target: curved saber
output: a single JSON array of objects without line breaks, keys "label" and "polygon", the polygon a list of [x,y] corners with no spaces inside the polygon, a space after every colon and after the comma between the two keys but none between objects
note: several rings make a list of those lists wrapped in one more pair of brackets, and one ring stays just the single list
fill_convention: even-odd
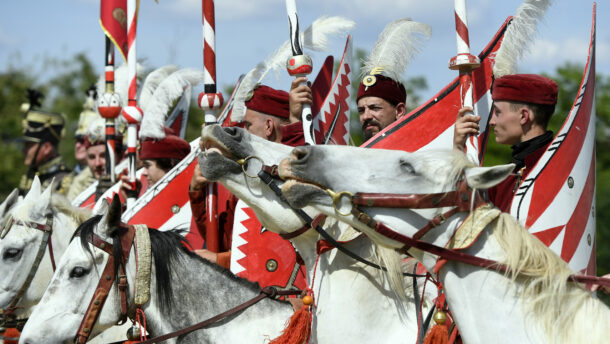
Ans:
[{"label": "curved saber", "polygon": [[[293,56],[287,60],[287,68],[289,75],[297,77],[306,76],[311,73],[313,67],[311,58],[303,53],[302,46],[300,40],[298,17],[295,0],[286,0],[286,7],[290,28],[290,37],[292,52]],[[303,104],[302,113],[302,121],[305,140],[306,144],[315,144],[313,133],[313,117],[310,104]]]},{"label": "curved saber", "polygon": [[[470,54],[468,25],[466,13],[466,0],[454,0],[455,12],[456,35],[457,45],[457,55],[450,60],[449,64],[449,68],[455,70],[459,70],[459,78],[461,90],[461,105],[473,108],[472,70],[477,68],[481,65],[478,57]],[[466,153],[469,159],[474,163],[480,165],[479,158],[478,136],[472,135],[467,139],[466,146]],[[468,112],[467,115],[475,115],[471,112]]]}]

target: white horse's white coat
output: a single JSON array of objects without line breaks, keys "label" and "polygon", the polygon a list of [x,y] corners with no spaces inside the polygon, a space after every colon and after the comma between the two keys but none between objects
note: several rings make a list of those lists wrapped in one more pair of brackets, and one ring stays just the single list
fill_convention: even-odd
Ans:
[{"label": "white horse's white coat", "polygon": [[[23,330],[20,343],[62,343],[73,339],[87,308],[91,300],[109,255],[100,249],[88,244],[93,254],[85,251],[79,238],[71,241],[36,311],[30,318]],[[221,308],[223,312],[257,295],[259,290],[237,290],[236,285],[242,285],[247,282],[225,283],[226,290],[221,289],[222,281],[208,278],[210,272],[222,269],[193,254],[187,255],[178,248],[178,256],[171,260],[170,275],[175,305],[166,313],[161,312],[160,300],[156,298],[157,290],[155,263],[153,258],[150,285],[151,298],[142,308],[146,316],[147,329],[152,335],[157,336],[185,328],[220,313],[220,311],[210,314],[212,307]],[[196,331],[182,337],[181,343],[262,343],[268,338],[275,338],[280,334],[285,322],[292,314],[292,308],[289,304],[269,299],[264,299],[232,317],[223,320],[204,330]],[[120,308],[117,284],[113,283],[108,296],[92,331],[94,335],[114,325],[120,318]],[[127,299],[128,307],[131,313],[135,313],[135,307],[133,303],[136,265],[133,246],[124,268],[128,282]],[[107,211],[106,201],[101,210],[104,214],[92,231],[106,241],[111,241],[108,226],[110,216]],[[235,276],[217,271],[217,275],[224,276],[224,281],[237,280]],[[236,295],[242,296],[248,294],[246,300],[238,300]],[[194,267],[178,273],[177,268]],[[171,327],[175,322],[180,322],[179,328]],[[173,338],[164,342],[174,343],[178,340]],[[158,232],[158,235],[168,235],[172,233]],[[213,291],[217,291],[223,295],[213,295]],[[204,271],[202,265],[208,267]],[[198,271],[204,276],[197,275]]]},{"label": "white horse's white coat", "polygon": [[[496,272],[456,262],[448,262],[438,276],[444,286],[449,306],[465,343],[546,343],[550,342],[571,343],[584,342],[597,343],[606,342],[610,331],[610,312],[606,306],[576,285],[564,281],[570,272],[566,264],[522,228],[515,226],[516,222],[505,213],[484,230],[482,236],[464,252],[481,257],[501,261],[511,260],[525,272],[529,269],[518,264],[510,250],[517,248],[521,258],[530,259],[545,256],[543,260],[537,261],[540,272],[532,273],[527,277],[520,275],[512,278]],[[398,151],[361,149],[349,147],[314,146],[295,150],[292,158],[283,161],[279,172],[282,176],[310,182],[338,191],[394,193],[435,193],[453,189],[458,176],[464,171],[469,185],[474,188],[486,188],[501,182],[512,169],[512,165],[487,168],[469,166],[464,156],[451,151],[443,152],[409,153]],[[404,235],[412,236],[429,218],[448,209],[416,210],[373,208],[363,208],[366,213]],[[346,222],[368,233],[373,231],[350,215],[342,216],[336,214],[329,197],[318,186],[308,185],[311,190],[319,190],[317,198],[299,200],[303,203],[309,203],[322,212]],[[467,214],[462,213],[454,216],[424,236],[422,240],[443,247]],[[411,248],[411,253],[431,271],[436,262],[436,256]],[[400,247],[400,243],[377,235],[378,242],[391,247]],[[524,237],[511,243],[502,242],[507,230],[517,234],[508,237]],[[287,187],[282,190],[290,198],[299,197],[290,193],[298,190]],[[544,275],[547,268],[557,272],[557,276]],[[537,282],[535,290],[527,290],[532,281]]]},{"label": "white horse's white coat", "polygon": [[[308,284],[313,290],[317,306],[312,327],[312,343],[415,343],[417,338],[417,325],[415,305],[412,300],[412,290],[408,287],[409,303],[402,299],[393,292],[386,273],[358,262],[335,249],[320,256],[316,267],[316,242],[321,238],[315,230],[310,230],[304,234],[290,240],[304,260],[307,271]],[[201,169],[206,177],[219,176],[218,180],[240,199],[246,202],[254,211],[265,228],[276,233],[294,232],[303,226],[302,220],[263,183],[257,178],[248,178],[236,167],[234,162],[215,153],[221,152],[240,159],[248,155],[254,155],[260,158],[268,165],[276,164],[291,151],[292,147],[270,142],[239,129],[228,129],[231,135],[218,126],[204,128],[202,135],[202,145],[209,149],[199,157]],[[350,250],[369,260],[374,259],[378,250],[367,237],[361,237],[346,245]],[[329,218],[322,226],[336,239],[348,231],[350,227]],[[436,296],[436,289],[429,285],[423,312],[425,317],[430,307],[430,299]],[[306,211],[312,217],[320,213],[309,207]],[[257,171],[249,170],[248,175],[256,175]]]},{"label": "white horse's white coat", "polygon": [[[62,200],[52,200],[52,185],[41,193],[41,185],[36,175],[31,188],[25,198],[9,196],[6,201],[13,200],[15,204],[3,204],[1,210],[2,215],[11,215],[14,219],[23,223],[31,222],[46,225],[46,216],[50,215],[53,219],[52,224],[53,231],[50,239],[52,243],[54,260],[57,263],[64,253],[71,237],[79,222],[75,216],[69,215],[58,209],[54,203]],[[0,309],[8,306],[24,283],[32,268],[33,263],[43,237],[42,231],[17,222],[10,229],[4,238],[0,240],[0,256],[2,260],[0,267]],[[29,287],[17,304],[18,308],[15,313],[18,318],[27,318],[35,308],[34,307],[40,300],[52,277],[53,271],[48,246],[34,277]],[[111,330],[101,341],[98,337],[92,341],[102,343],[124,339],[126,328],[121,327]],[[66,199],[63,204],[68,205],[69,203]]]}]

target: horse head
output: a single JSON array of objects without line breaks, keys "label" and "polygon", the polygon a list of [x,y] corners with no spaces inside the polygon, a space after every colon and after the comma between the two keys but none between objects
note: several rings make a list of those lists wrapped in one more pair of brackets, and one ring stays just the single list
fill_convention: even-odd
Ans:
[{"label": "horse head", "polygon": [[[488,188],[504,180],[514,168],[513,164],[490,167],[480,167],[472,165],[463,154],[452,151],[438,151],[410,153],[396,150],[370,149],[342,146],[309,146],[295,148],[289,157],[280,162],[279,175],[287,181],[282,188],[283,194],[292,205],[298,207],[309,205],[328,215],[346,222],[370,235],[372,239],[381,244],[391,247],[399,247],[404,246],[397,241],[381,236],[357,219],[356,215],[352,214],[352,195],[359,193],[414,194],[434,194],[454,190],[458,180],[464,178],[472,189],[483,189]],[[442,213],[444,208],[416,209],[403,209],[379,207],[366,207],[365,212],[377,221],[381,221],[406,235],[412,235],[430,219]]]},{"label": "horse head", "polygon": [[[22,200],[13,193],[3,204],[5,213],[8,208],[13,208],[4,217],[0,239],[0,251],[2,262],[0,266],[0,308],[15,308],[19,301],[19,309],[13,309],[19,315],[26,313],[38,301],[53,273],[53,269],[46,241],[50,240],[53,225],[66,224],[65,218],[56,222],[51,203],[51,185],[42,193],[40,181],[36,175],[30,190]],[[57,244],[57,249],[61,250],[65,245]]]},{"label": "horse head", "polygon": [[[239,198],[248,204],[255,212],[258,218],[267,229],[280,234],[297,230],[303,226],[303,221],[293,213],[289,206],[274,193],[257,175],[263,165],[269,166],[278,164],[283,158],[288,156],[293,147],[271,142],[251,134],[240,128],[224,128],[218,125],[204,127],[202,131],[201,140],[202,152],[199,157],[199,163],[203,174],[208,180],[220,182]],[[278,180],[278,184],[282,185],[282,181]]]},{"label": "horse head", "polygon": [[[515,169],[513,164],[490,167],[473,166],[463,154],[453,151],[428,151],[415,153],[336,146],[311,146],[295,148],[290,157],[281,162],[279,172],[281,177],[288,180],[282,187],[283,195],[295,206],[311,205],[324,213],[342,220],[363,231],[377,242],[392,247],[406,249],[430,271],[434,271],[444,287],[447,301],[464,342],[564,342],[556,339],[571,337],[566,342],[577,341],[577,335],[592,332],[601,339],[607,331],[582,331],[584,322],[574,322],[572,315],[594,313],[596,318],[607,319],[610,311],[575,283],[567,282],[571,272],[566,263],[507,214],[486,203],[477,190],[489,188],[503,181]],[[498,312],[508,315],[500,327],[492,316]],[[439,259],[446,247],[458,254]],[[507,273],[491,270],[499,263]],[[460,259],[459,254],[471,257],[470,261]],[[470,322],[476,316],[476,325]]]},{"label": "horse head", "polygon": [[[58,263],[56,271],[38,305],[23,330],[21,337],[23,343],[56,343],[73,341],[101,278],[109,278],[113,271],[109,274],[105,269],[105,265],[110,256],[107,251],[90,243],[96,237],[111,247],[117,248],[117,233],[120,229],[121,204],[117,196],[109,206],[106,200],[101,208],[102,215],[94,216],[80,225],[77,229],[72,239]],[[92,336],[116,324],[121,315],[117,286],[114,282],[110,288],[104,307],[100,310],[96,324],[84,330],[87,334]],[[99,276],[105,271],[104,276]]]}]

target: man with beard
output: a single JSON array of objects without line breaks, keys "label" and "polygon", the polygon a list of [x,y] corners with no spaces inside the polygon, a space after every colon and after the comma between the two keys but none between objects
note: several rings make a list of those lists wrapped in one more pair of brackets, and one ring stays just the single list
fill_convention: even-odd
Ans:
[{"label": "man with beard", "polygon": [[360,84],[357,95],[357,108],[365,142],[389,125],[406,114],[406,105],[405,105],[407,94],[404,86],[402,83],[380,74],[374,75],[371,74],[366,76]]}]

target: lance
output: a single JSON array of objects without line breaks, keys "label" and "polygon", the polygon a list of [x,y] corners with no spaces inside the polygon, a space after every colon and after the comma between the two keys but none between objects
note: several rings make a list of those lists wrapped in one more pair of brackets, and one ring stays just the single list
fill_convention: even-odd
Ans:
[{"label": "lance", "polygon": [[[198,99],[199,106],[204,112],[204,117],[205,125],[211,125],[217,123],[216,115],[223,103],[223,98],[221,93],[217,92],[216,79],[215,36],[215,19],[214,0],[202,0],[203,52],[204,80],[204,91],[199,94]],[[217,183],[213,182],[207,185],[206,194],[206,225],[208,236],[206,239],[206,248],[213,252],[219,252],[218,221],[218,201],[217,196],[218,194]]]},{"label": "lance", "polygon": [[[136,190],[136,158],[137,136],[137,125],[141,122],[143,115],[142,109],[137,106],[137,101],[136,97],[137,91],[137,71],[136,48],[136,32],[137,24],[138,4],[138,0],[128,0],[127,5],[128,33],[128,57],[127,61],[128,69],[128,101],[127,106],[123,108],[122,113],[128,124],[127,133],[128,180],[132,190]],[[135,192],[131,192],[128,196],[127,207],[130,207],[135,201],[136,196]]]},{"label": "lance", "polygon": [[[290,36],[292,55],[287,61],[286,66],[288,73],[292,76],[297,77],[306,76],[312,72],[313,66],[311,58],[303,53],[302,46],[300,39],[299,26],[296,5],[296,0],[286,0],[286,7],[290,29]],[[313,117],[310,105],[308,104],[303,104],[302,113],[302,120],[305,142],[308,144],[315,144],[313,137]]]},{"label": "lance", "polygon": [[116,161],[116,136],[115,121],[121,111],[120,103],[116,101],[112,101],[112,99],[118,99],[115,94],[114,85],[114,47],[113,43],[109,37],[105,35],[105,94],[98,98],[98,110],[100,114],[105,120],[106,159],[106,175],[112,184],[116,183],[116,176],[114,172]]},{"label": "lance", "polygon": [[[470,54],[468,26],[466,12],[466,0],[454,0],[455,12],[456,33],[457,47],[457,55],[450,59],[449,66],[450,69],[459,71],[459,77],[461,93],[461,106],[473,107],[472,70],[480,67],[480,62],[478,57]],[[479,164],[478,147],[478,136],[472,135],[467,139],[466,146],[466,153],[469,159],[475,164]],[[466,115],[474,115],[471,111]]]}]

